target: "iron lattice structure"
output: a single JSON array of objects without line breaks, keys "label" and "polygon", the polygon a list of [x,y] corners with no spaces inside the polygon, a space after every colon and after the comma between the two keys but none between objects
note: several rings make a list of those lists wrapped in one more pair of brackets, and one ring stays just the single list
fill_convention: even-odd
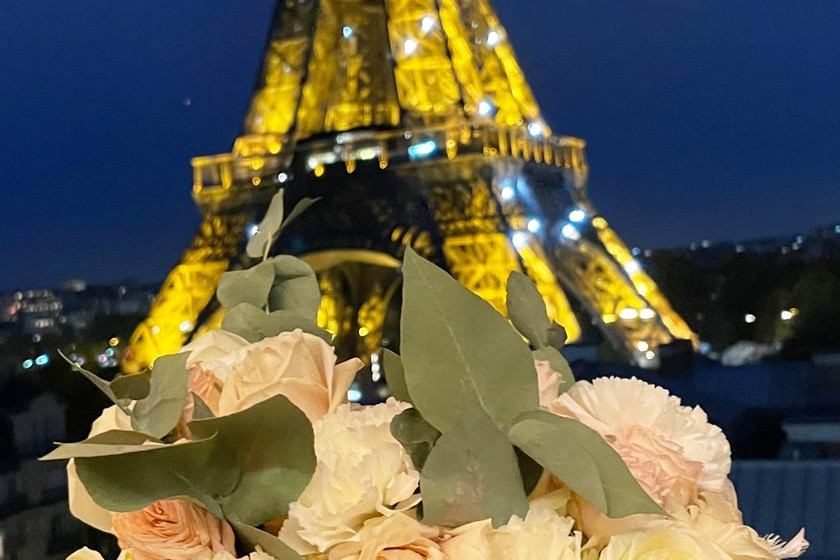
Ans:
[{"label": "iron lattice structure", "polygon": [[658,346],[676,339],[696,339],[589,200],[586,191],[587,167],[582,139],[552,135],[517,62],[505,32],[488,0],[278,0],[259,76],[243,128],[230,153],[194,158],[194,197],[204,216],[197,235],[165,282],[147,318],[135,331],[124,369],[133,372],[163,354],[177,351],[201,323],[204,329],[217,325],[221,315],[212,312],[213,294],[221,274],[229,268],[250,265],[242,250],[250,227],[260,219],[272,194],[284,187],[289,208],[301,197],[323,197],[283,235],[276,251],[301,255],[317,270],[324,294],[318,322],[335,334],[340,353],[373,356],[380,345],[395,345],[398,334],[399,262],[407,245],[441,266],[504,314],[504,286],[510,271],[524,271],[536,284],[552,317],[566,328],[571,342],[582,336],[578,315],[594,322],[613,345],[638,364],[655,366]]}]

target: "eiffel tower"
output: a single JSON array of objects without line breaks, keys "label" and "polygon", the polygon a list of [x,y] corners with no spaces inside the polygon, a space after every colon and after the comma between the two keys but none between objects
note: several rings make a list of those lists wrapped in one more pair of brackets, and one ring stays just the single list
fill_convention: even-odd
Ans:
[{"label": "eiffel tower", "polygon": [[324,294],[318,323],[334,333],[339,353],[376,357],[375,348],[397,344],[401,256],[407,246],[447,269],[454,277],[504,314],[506,280],[511,271],[526,272],[543,296],[550,316],[565,327],[572,343],[591,323],[631,362],[651,368],[659,362],[658,347],[677,339],[697,340],[587,197],[584,140],[552,134],[517,62],[507,36],[488,0],[278,0],[256,85],[241,133],[229,153],[193,158],[193,197],[204,215],[196,236],[164,283],[147,319],[134,331],[124,369],[134,372],[160,355],[177,351],[191,335],[219,324],[221,312],[214,312],[213,293],[223,271],[251,265],[242,249],[275,191],[284,188],[287,208],[303,197],[322,197],[280,239],[275,251],[300,255],[317,271]]}]

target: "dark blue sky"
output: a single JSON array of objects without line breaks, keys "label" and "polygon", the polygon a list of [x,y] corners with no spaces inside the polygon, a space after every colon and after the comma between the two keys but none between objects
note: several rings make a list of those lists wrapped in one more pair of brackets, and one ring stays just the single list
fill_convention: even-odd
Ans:
[{"label": "dark blue sky", "polygon": [[[840,219],[840,4],[837,0],[740,0],[496,0],[495,4],[546,117],[555,131],[580,136],[589,141],[590,197],[630,246],[655,247],[683,245],[702,239],[719,240],[791,233]],[[240,128],[259,61],[274,0],[146,0],[142,2],[29,0],[5,5],[0,16],[0,183],[3,221],[0,225],[0,289],[49,286],[73,277],[98,282],[127,278],[158,279],[175,263],[198,223],[198,215],[190,197],[192,156],[227,151]]]}]

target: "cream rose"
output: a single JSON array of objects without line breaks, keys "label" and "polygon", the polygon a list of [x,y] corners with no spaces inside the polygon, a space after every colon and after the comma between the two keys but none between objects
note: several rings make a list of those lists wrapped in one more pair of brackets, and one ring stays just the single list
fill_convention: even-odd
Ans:
[{"label": "cream rose", "polygon": [[66,560],[104,560],[100,553],[92,550],[87,547],[83,547],[83,548],[76,551],[68,556]]},{"label": "cream rose", "polygon": [[226,415],[241,411],[276,395],[284,395],[314,422],[346,401],[346,393],[356,373],[364,364],[355,358],[336,365],[336,356],[332,347],[320,338],[297,329],[292,332],[285,332],[246,346],[235,352],[227,362],[215,361],[217,369],[211,372],[223,382],[219,403],[219,415]]},{"label": "cream rose", "polygon": [[621,534],[611,538],[608,545],[601,551],[600,560],[731,560],[728,555],[715,544],[684,524],[670,521],[657,521],[651,523],[643,530]]},{"label": "cream rose", "polygon": [[[634,378],[624,379],[611,377],[579,382],[549,405],[549,410],[558,414],[575,418],[599,433],[615,448],[626,462],[632,463],[631,470],[641,483],[657,492],[664,506],[684,505],[684,497],[692,495],[694,489],[720,491],[725,486],[731,465],[730,450],[728,442],[720,429],[710,423],[702,409],[682,406],[679,398],[669,395],[667,391]],[[697,472],[698,465],[700,470],[694,482],[688,478]],[[666,493],[661,492],[670,485],[672,489]]]},{"label": "cream rose", "polygon": [[121,548],[130,551],[133,560],[212,560],[217,553],[224,552],[235,553],[233,531],[226,521],[220,520],[203,508],[188,501],[180,500],[162,500],[134,513],[113,513],[113,527]]},{"label": "cream rose", "polygon": [[385,403],[368,407],[344,405],[314,424],[315,448],[318,463],[312,479],[297,501],[290,505],[289,515],[278,537],[301,555],[324,553],[341,542],[358,540],[358,533],[366,521],[381,516],[389,516],[414,506],[420,499],[415,493],[419,483],[419,475],[402,445],[391,435],[390,424],[393,417],[411,406],[391,398]]},{"label": "cream rose", "polygon": [[[67,465],[68,491],[68,500],[71,513],[81,521],[103,532],[113,533],[111,513],[95,503],[80,480],[76,470],[75,462],[72,458]],[[102,413],[93,423],[88,438],[113,430],[119,430],[123,431],[132,430],[130,417],[121,410],[118,406],[114,405],[105,409]]]},{"label": "cream rose", "polygon": [[404,514],[398,513],[388,517],[379,517],[366,521],[358,534],[357,539],[340,543],[329,551],[328,560],[442,560],[446,558],[436,540],[441,534],[441,529],[427,526]]}]

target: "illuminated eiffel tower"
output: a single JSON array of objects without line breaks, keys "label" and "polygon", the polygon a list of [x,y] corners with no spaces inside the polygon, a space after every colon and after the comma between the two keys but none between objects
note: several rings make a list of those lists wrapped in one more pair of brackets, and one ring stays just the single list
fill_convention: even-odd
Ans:
[{"label": "illuminated eiffel tower", "polygon": [[566,328],[570,342],[581,337],[580,317],[597,325],[605,337],[632,362],[651,367],[658,362],[657,347],[676,339],[694,340],[694,336],[587,197],[583,140],[552,135],[520,69],[505,32],[488,0],[278,0],[259,76],[241,134],[230,153],[194,158],[194,197],[204,216],[195,238],[165,282],[146,320],[135,330],[125,368],[130,372],[178,349],[201,324],[211,329],[221,318],[212,312],[214,288],[225,269],[250,265],[242,248],[276,190],[285,188],[288,209],[302,197],[323,197],[281,236],[276,251],[301,255],[317,270],[324,295],[318,321],[335,334],[339,353],[369,355],[380,345],[394,346],[398,335],[399,265],[406,245],[434,261],[501,312],[505,312],[505,283],[510,271],[524,271],[536,284],[552,317]]}]

